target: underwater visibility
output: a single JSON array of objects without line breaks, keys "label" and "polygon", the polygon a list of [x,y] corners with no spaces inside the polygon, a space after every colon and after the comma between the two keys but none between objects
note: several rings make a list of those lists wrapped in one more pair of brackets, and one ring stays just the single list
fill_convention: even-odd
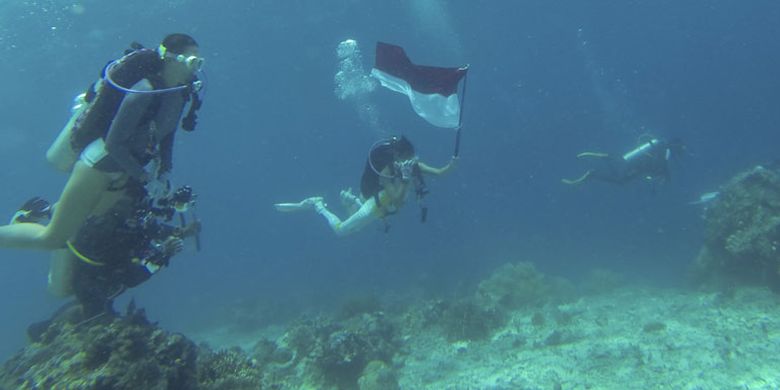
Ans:
[{"label": "underwater visibility", "polygon": [[0,150],[4,160],[0,203],[8,218],[0,227],[0,254],[6,269],[0,276],[0,389],[764,389],[780,389],[780,162],[778,133],[780,4],[768,0],[698,4],[667,0],[621,2],[449,2],[441,0],[360,1],[154,1],[42,0],[0,3],[0,74],[4,75]]}]

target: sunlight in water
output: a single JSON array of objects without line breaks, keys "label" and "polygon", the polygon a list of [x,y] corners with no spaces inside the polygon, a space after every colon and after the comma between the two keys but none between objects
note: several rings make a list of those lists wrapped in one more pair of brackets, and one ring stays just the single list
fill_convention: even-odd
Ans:
[{"label": "sunlight in water", "polygon": [[463,60],[463,49],[458,34],[453,26],[452,19],[444,1],[440,0],[406,0],[405,3],[416,28],[428,39],[432,40],[436,45],[447,50],[458,60]]}]

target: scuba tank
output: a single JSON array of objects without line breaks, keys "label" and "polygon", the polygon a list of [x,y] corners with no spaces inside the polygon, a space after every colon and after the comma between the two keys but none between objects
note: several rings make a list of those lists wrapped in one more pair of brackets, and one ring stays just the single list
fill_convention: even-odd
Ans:
[{"label": "scuba tank", "polygon": [[142,93],[159,94],[180,91],[187,93],[187,99],[190,103],[189,111],[182,121],[182,128],[187,131],[193,131],[197,120],[196,113],[202,102],[198,93],[202,86],[202,82],[196,78],[190,84],[148,91],[134,91],[131,87],[143,79],[158,79],[155,75],[163,68],[163,59],[158,51],[145,48],[134,42],[124,56],[107,64],[102,70],[100,79],[91,85],[86,92],[77,96],[69,119],[47,152],[47,160],[59,170],[66,172],[70,171],[84,148],[94,140],[105,137],[118,110],[126,95],[130,93]]},{"label": "scuba tank", "polygon": [[59,170],[66,172],[70,171],[84,148],[95,139],[105,136],[127,92],[119,89],[112,84],[117,83],[122,86],[130,87],[139,81],[159,71],[162,66],[162,61],[156,51],[140,48],[131,51],[121,58],[111,62],[103,68],[100,79],[89,86],[86,91],[75,98],[70,118],[53,143],[47,151],[47,160]]},{"label": "scuba tank", "polygon": [[632,150],[623,155],[623,160],[630,161],[644,154],[648,153],[656,146],[660,144],[660,140],[654,138]]},{"label": "scuba tank", "polygon": [[79,156],[79,155],[71,146],[72,129],[79,118],[86,110],[89,104],[86,100],[86,93],[82,93],[74,98],[74,104],[71,110],[71,117],[64,126],[55,140],[46,152],[46,158],[57,170],[69,173]]}]

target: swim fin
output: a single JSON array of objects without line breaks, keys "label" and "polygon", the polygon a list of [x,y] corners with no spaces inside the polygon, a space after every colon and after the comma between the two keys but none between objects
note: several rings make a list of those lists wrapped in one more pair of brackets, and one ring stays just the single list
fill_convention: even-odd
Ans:
[{"label": "swim fin", "polygon": [[581,183],[587,179],[591,174],[593,170],[588,170],[580,177],[576,179],[561,179],[561,181],[565,184],[572,185],[576,185]]},{"label": "swim fin", "polygon": [[37,196],[35,196],[24,203],[20,208],[13,216],[9,224],[24,223],[36,223],[41,224],[45,221],[51,218],[52,212],[52,208],[49,202]]},{"label": "swim fin", "polygon": [[278,203],[273,206],[280,212],[292,212],[304,210],[314,209],[317,204],[324,204],[324,197],[311,197],[297,203]]},{"label": "swim fin", "polygon": [[593,157],[596,158],[608,158],[610,154],[598,152],[582,152],[577,155],[577,158]]}]

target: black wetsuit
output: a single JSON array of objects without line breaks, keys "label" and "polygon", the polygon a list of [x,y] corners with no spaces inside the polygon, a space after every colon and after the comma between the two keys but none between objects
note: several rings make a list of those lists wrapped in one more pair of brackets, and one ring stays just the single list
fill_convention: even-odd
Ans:
[{"label": "black wetsuit", "polygon": [[[159,238],[170,234],[171,227],[157,222],[155,218],[142,219],[148,217],[150,202],[139,182],[145,175],[144,166],[154,159],[159,157],[159,174],[169,171],[172,166],[172,152],[175,132],[188,97],[188,90],[154,94],[128,93],[122,101],[104,139],[107,155],[93,166],[97,169],[105,172],[127,172],[137,192],[129,198],[121,201],[104,215],[90,217],[70,245],[84,257],[106,265],[95,265],[83,260],[78,262],[74,276],[74,288],[76,296],[87,312],[99,312],[111,307],[112,299],[126,288],[136,286],[149,278],[152,274],[146,267],[132,261],[152,255],[152,244]],[[147,91],[152,89],[152,83],[144,79],[132,86],[133,90]]]},{"label": "black wetsuit", "polygon": [[[140,179],[144,172],[144,166],[155,156],[159,156],[161,164],[160,168],[161,172],[170,171],[172,164],[172,151],[175,132],[189,95],[189,90],[185,90],[153,94],[129,93],[123,100],[105,137],[105,148],[109,155],[94,166],[98,169],[109,172],[124,171],[133,178]],[[132,90],[148,91],[153,89],[151,82],[145,79],[133,85]]]},{"label": "black wetsuit", "polygon": [[[73,241],[69,242],[70,250],[79,260],[74,259],[72,280],[73,288],[77,300],[66,304],[49,319],[31,324],[27,331],[31,340],[38,341],[53,322],[60,320],[77,323],[94,319],[104,314],[113,314],[113,300],[128,288],[133,287],[149,279],[154,271],[146,266],[151,262],[160,267],[167,265],[172,254],[162,251],[157,243],[178,233],[176,228],[153,217],[149,202],[143,197],[131,197],[117,203],[112,209],[103,215],[90,217],[77,234]],[[71,310],[80,306],[80,310]]]},{"label": "black wetsuit", "polygon": [[670,145],[664,141],[653,140],[639,147],[647,145],[646,149],[635,153],[633,151],[619,157],[611,156],[600,158],[602,164],[591,170],[588,179],[594,179],[617,184],[624,184],[638,179],[659,180],[663,182],[668,181],[670,177],[669,166],[669,160],[671,156],[671,152]]},{"label": "black wetsuit", "polygon": [[160,243],[177,233],[177,228],[162,221],[148,199],[143,196],[120,200],[111,210],[101,215],[90,217],[77,234],[71,244],[72,250],[80,259],[74,269],[73,283],[75,295],[88,315],[110,310],[114,298],[128,288],[136,286],[150,278],[155,270],[147,265],[151,263],[153,267],[162,267],[167,265],[171,255],[165,252]]},{"label": "black wetsuit", "polygon": [[[390,168],[390,176],[399,178],[402,172],[398,172],[394,165],[395,159],[395,153],[392,145],[382,145],[372,150],[368,159],[367,159],[361,179],[361,195],[364,199],[368,199],[372,197],[376,198],[378,206],[380,203],[378,197],[379,193],[384,189],[378,172],[382,172],[386,168]],[[411,171],[411,175],[418,197],[421,197],[428,193],[419,163],[415,163]]]}]

